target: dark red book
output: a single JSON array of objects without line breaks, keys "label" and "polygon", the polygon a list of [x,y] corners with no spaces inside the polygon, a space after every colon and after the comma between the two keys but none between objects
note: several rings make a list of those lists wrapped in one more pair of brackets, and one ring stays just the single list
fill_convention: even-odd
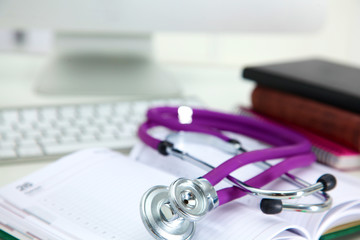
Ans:
[{"label": "dark red book", "polygon": [[342,144],[351,148],[357,151],[360,151],[360,115],[312,100],[291,94],[260,86],[255,88],[252,94],[252,104],[255,111],[275,119],[293,124]]}]

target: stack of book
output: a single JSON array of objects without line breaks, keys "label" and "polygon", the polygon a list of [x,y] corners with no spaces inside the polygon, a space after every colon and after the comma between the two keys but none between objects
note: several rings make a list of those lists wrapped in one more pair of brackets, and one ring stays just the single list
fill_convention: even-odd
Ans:
[{"label": "stack of book", "polygon": [[302,61],[246,68],[243,74],[245,78],[258,83],[252,94],[252,109],[243,109],[245,112],[280,123],[294,129],[304,135],[312,142],[314,151],[318,157],[318,161],[341,170],[353,170],[360,169],[360,69],[320,60],[307,60]]}]

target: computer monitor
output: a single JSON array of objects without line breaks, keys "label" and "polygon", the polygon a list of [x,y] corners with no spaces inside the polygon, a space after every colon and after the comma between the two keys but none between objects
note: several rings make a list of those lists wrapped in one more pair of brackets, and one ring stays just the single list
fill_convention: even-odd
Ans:
[{"label": "computer monitor", "polygon": [[152,50],[151,37],[154,32],[214,32],[218,33],[229,32],[290,32],[309,31],[318,29],[321,25],[325,16],[325,0],[183,0],[179,1],[159,0],[74,0],[70,1],[50,0],[1,0],[0,5],[0,28],[10,28],[23,29],[40,28],[54,30],[56,36],[55,51],[47,67],[40,76],[36,89],[41,93],[110,94],[141,96],[173,96],[179,94],[179,90],[171,80],[175,77],[168,74],[159,64],[152,60]]}]

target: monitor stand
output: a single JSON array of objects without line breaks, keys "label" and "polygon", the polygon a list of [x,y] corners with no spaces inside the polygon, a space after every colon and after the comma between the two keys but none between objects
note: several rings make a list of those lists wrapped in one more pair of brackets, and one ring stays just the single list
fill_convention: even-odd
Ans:
[{"label": "monitor stand", "polygon": [[171,97],[180,96],[180,90],[177,86],[173,75],[169,74],[164,67],[154,61],[152,57],[152,43],[150,35],[133,35],[77,33],[57,33],[55,40],[55,51],[48,64],[39,77],[36,86],[36,91],[43,94],[92,95],[113,95],[135,97]]}]

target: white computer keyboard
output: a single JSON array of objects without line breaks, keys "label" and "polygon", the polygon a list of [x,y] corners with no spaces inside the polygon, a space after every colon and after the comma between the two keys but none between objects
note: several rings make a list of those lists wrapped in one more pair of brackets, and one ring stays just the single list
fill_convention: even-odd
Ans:
[{"label": "white computer keyboard", "polygon": [[81,149],[95,147],[106,147],[119,150],[128,149],[133,145],[137,138],[136,134],[137,128],[144,119],[146,110],[150,107],[159,106],[176,106],[181,105],[200,106],[199,101],[192,99],[167,99],[165,100],[155,100],[124,102],[113,102],[90,104],[64,105],[13,109],[0,109],[0,163],[9,163],[23,161],[39,160],[52,158]]}]

